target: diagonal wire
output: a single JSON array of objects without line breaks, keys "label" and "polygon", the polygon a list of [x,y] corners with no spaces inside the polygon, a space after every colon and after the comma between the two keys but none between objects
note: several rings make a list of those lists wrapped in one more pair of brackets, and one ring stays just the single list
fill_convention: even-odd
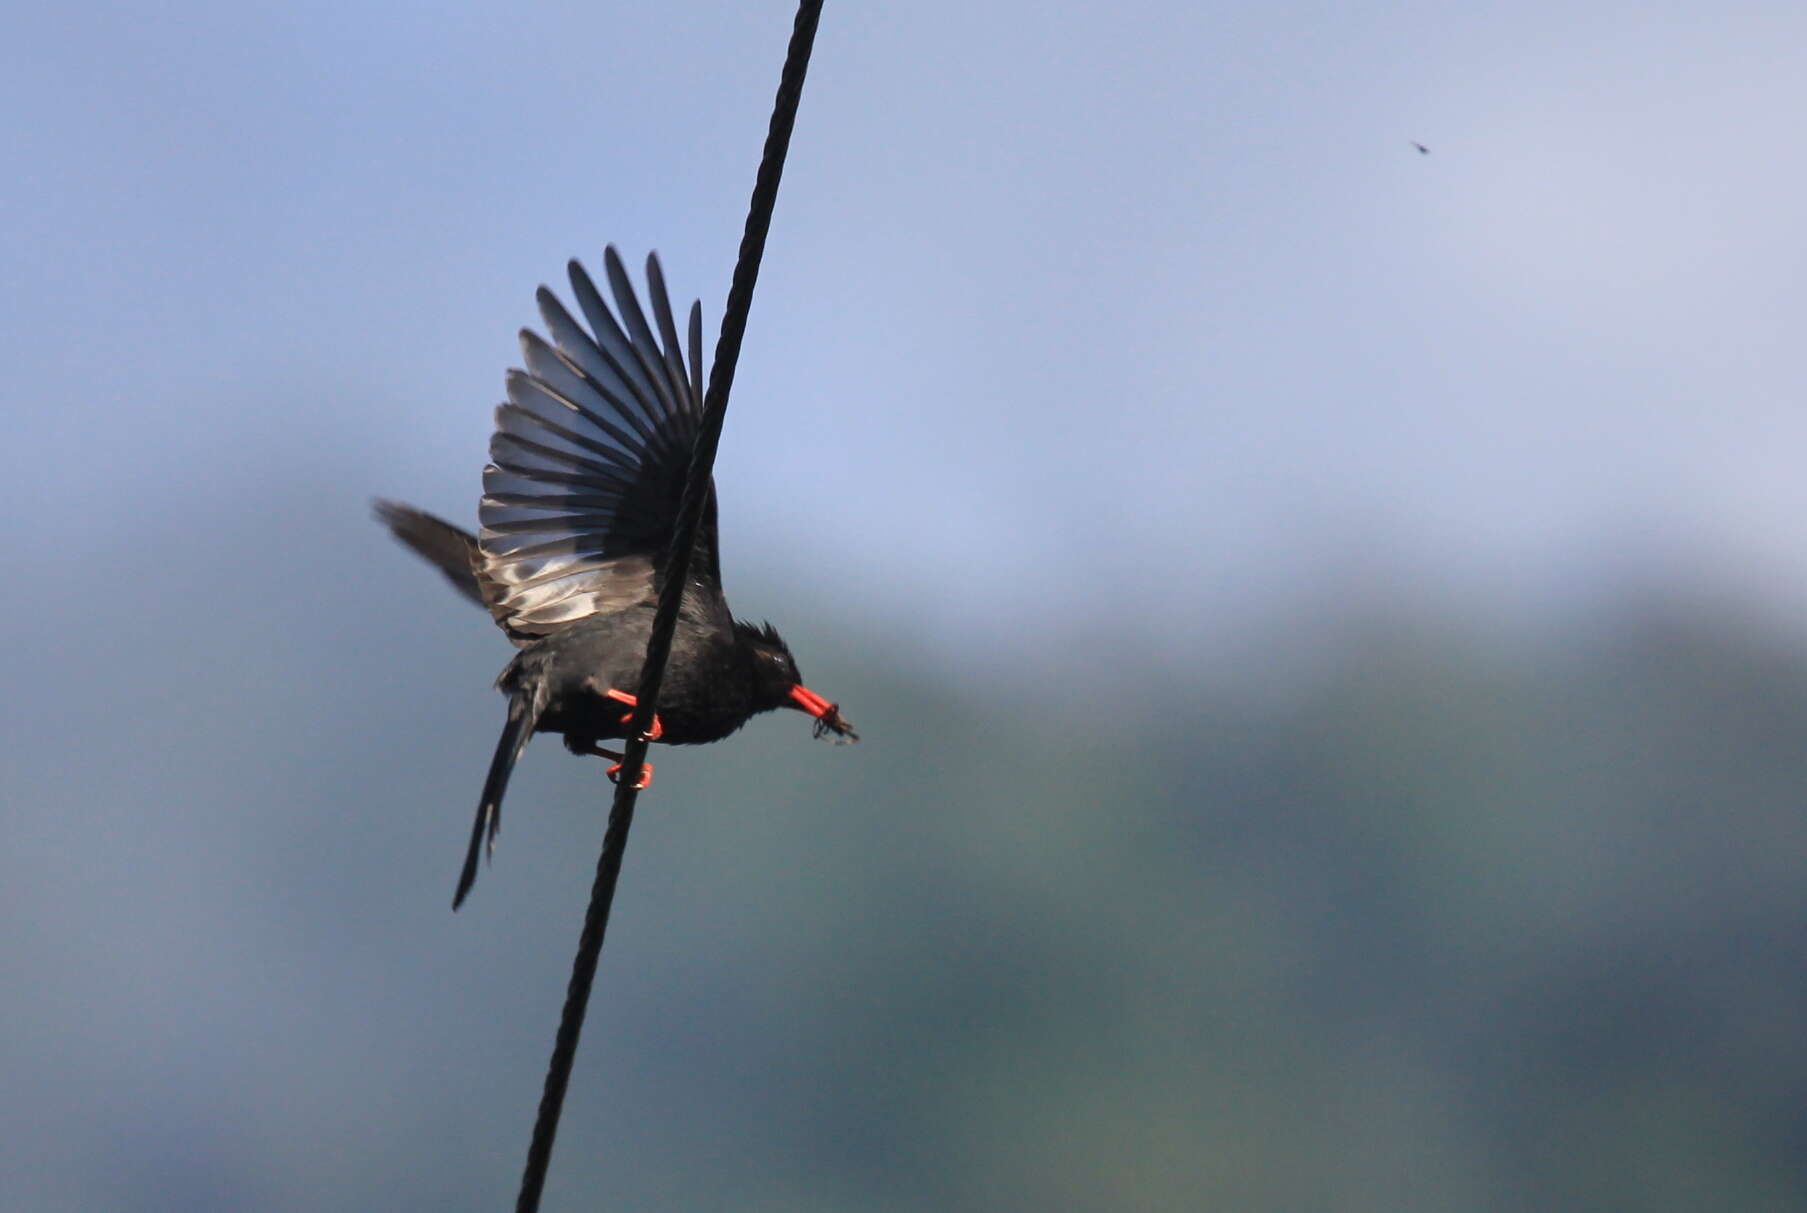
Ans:
[{"label": "diagonal wire", "polygon": [[603,845],[542,1096],[516,1207],[517,1213],[537,1213],[563,1104],[604,938],[637,797],[637,787],[649,744],[645,738],[655,713],[718,446],[728,400],[821,9],[821,0],[801,0],[790,40],[716,348],[698,434],[666,564],[666,570]]}]

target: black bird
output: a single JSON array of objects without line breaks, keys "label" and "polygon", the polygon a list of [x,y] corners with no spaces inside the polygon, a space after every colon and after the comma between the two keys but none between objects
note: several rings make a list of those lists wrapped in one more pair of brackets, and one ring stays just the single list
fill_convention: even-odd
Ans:
[{"label": "black bird", "polygon": [[1422,155],[1429,155],[1430,149],[1424,145],[1412,140],[1411,145]]},{"label": "black bird", "polygon": [[[500,806],[512,768],[534,731],[560,733],[571,752],[608,757],[619,771],[622,756],[598,743],[626,737],[672,533],[703,408],[701,310],[694,302],[689,315],[686,365],[659,261],[649,255],[646,268],[655,336],[614,247],[604,257],[615,314],[578,261],[569,263],[570,282],[588,332],[543,285],[536,297],[553,344],[527,329],[520,334],[527,368],[508,372],[508,401],[497,408],[476,536],[407,505],[378,500],[374,510],[399,540],[439,568],[456,589],[488,610],[520,650],[496,682],[510,697],[507,718],[485,782],[453,905],[459,907],[473,883],[485,839],[493,852]],[[816,732],[855,742],[859,736],[831,703],[803,685],[790,651],[775,629],[733,619],[720,586],[714,483],[710,485],[650,740],[695,745],[724,739],[757,713],[788,706],[816,717]]]}]

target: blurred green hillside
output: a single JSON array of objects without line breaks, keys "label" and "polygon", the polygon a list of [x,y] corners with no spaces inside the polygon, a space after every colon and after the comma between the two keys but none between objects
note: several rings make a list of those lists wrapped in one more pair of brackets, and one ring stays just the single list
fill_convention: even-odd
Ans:
[{"label": "blurred green hillside", "polygon": [[[549,1209],[1000,1210],[1796,1209],[1807,1206],[1807,662],[1797,641],[1698,594],[1641,594],[1517,638],[1401,605],[1351,621],[1324,607],[1313,660],[1276,691],[1257,652],[1238,671],[1208,670],[1178,646],[1158,672],[1062,688],[1060,653],[1012,678],[942,676],[921,654],[805,618],[785,624],[812,684],[841,700],[867,741],[840,750],[811,742],[800,718],[763,718],[725,746],[661,754],[654,793],[643,799],[548,1192]],[[371,532],[356,532],[387,588],[335,578],[335,540],[294,546],[266,577],[226,587],[202,629],[158,544],[132,548],[87,576],[144,588],[127,617],[102,593],[73,594],[66,629],[9,657],[40,705],[13,713],[9,982],[4,1119],[26,1143],[13,1179],[28,1208],[495,1208],[512,1198],[609,794],[600,769],[543,739],[530,749],[508,803],[500,849],[463,914],[448,913],[453,876],[503,703],[486,685],[506,653],[487,623]],[[254,568],[263,541],[247,533],[221,567]],[[83,728],[100,684],[117,727]]]},{"label": "blurred green hillside", "polygon": [[[747,1084],[728,1105],[701,1099],[688,1115],[729,1140],[786,1124],[799,1173],[819,1178],[778,1199],[831,1208],[837,1191],[873,1207],[1359,1209],[1797,1208],[1807,1204],[1807,934],[1807,662],[1734,612],[1712,619],[1653,601],[1626,604],[1534,644],[1506,645],[1458,627],[1375,621],[1350,630],[1333,662],[1280,706],[1200,681],[1140,687],[1130,728],[1099,700],[1085,734],[1045,729],[1032,706],[1004,708],[864,670],[836,670],[824,685],[859,688],[870,744],[857,754],[799,755],[787,729],[699,768],[684,814],[709,816],[685,842],[698,892],[686,928],[730,937],[747,970],[717,975],[707,995],[731,1019],[766,1017],[763,1066],[697,1037],[700,1054],[672,1083],[726,1068]],[[814,803],[761,804],[754,786],[807,780]],[[743,897],[759,910],[750,920],[710,921]]]}]

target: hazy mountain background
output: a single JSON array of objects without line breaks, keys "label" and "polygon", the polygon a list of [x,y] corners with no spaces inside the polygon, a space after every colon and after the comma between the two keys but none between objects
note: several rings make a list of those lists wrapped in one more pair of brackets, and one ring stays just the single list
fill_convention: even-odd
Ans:
[{"label": "hazy mountain background", "polygon": [[[836,750],[788,715],[710,749],[664,753],[637,825],[548,1190],[547,1209],[1797,1209],[1807,1202],[1807,507],[1799,209],[1807,21],[1791,6],[1586,6],[1201,9],[1153,4],[1062,15],[1038,6],[828,12],[723,448],[724,560],[735,607],[783,627],[812,686],[840,700],[867,740]],[[488,421],[535,285],[615,239],[632,259],[659,246],[676,293],[701,295],[714,327],[790,12],[776,6],[131,9],[93,4],[0,18],[12,183],[0,189],[12,574],[1,663],[0,1209],[496,1209],[513,1198],[610,791],[597,765],[536,742],[510,795],[499,855],[457,917],[448,899],[503,701],[487,687],[508,651],[492,627],[367,520],[374,493],[470,518]]]}]

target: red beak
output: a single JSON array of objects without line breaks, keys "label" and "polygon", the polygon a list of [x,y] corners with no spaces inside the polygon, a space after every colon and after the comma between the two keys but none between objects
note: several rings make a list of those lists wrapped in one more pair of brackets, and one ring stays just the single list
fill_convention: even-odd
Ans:
[{"label": "red beak", "polygon": [[799,708],[814,717],[821,719],[835,711],[836,706],[799,683],[790,690],[790,697]]},{"label": "red beak", "polygon": [[794,706],[816,718],[815,735],[817,739],[832,731],[838,738],[837,744],[856,741],[860,738],[848,721],[839,714],[838,706],[798,683],[790,689],[789,694]]}]

